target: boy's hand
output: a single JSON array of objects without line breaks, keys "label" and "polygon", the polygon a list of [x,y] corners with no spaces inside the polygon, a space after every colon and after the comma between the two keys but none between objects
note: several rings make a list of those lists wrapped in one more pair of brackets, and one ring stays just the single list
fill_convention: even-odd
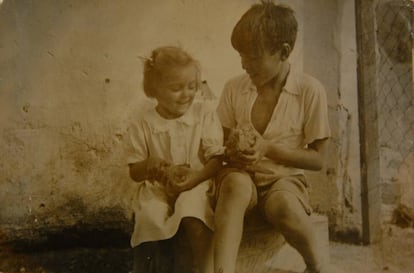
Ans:
[{"label": "boy's hand", "polygon": [[171,166],[171,163],[167,161],[157,157],[151,157],[147,159],[147,161],[146,168],[149,179],[150,180],[157,180],[161,181],[164,180],[165,172],[166,169]]},{"label": "boy's hand", "polygon": [[226,143],[226,147],[225,156],[227,162],[234,166],[244,167],[253,165],[263,158],[267,151],[267,141],[264,140],[261,135],[257,134],[254,129],[248,126],[244,126],[244,127],[232,130]]},{"label": "boy's hand", "polygon": [[239,156],[240,160],[244,162],[247,165],[253,165],[260,161],[266,154],[267,153],[268,141],[267,141],[261,137],[257,137],[255,145],[251,148],[247,149]]},{"label": "boy's hand", "polygon": [[226,162],[232,166],[235,167],[241,168],[245,168],[246,166],[254,164],[254,160],[255,159],[251,158],[254,154],[254,150],[250,150],[240,151],[230,149],[226,149],[225,152],[225,162]]}]

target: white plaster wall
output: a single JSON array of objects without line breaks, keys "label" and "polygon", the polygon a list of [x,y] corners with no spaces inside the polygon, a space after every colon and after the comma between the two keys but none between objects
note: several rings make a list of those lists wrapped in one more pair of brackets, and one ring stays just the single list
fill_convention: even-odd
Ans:
[{"label": "white plaster wall", "polygon": [[[312,0],[314,1],[304,1],[304,33],[303,70],[307,73],[319,79],[326,89],[329,108],[329,118],[331,127],[332,135],[331,143],[326,168],[320,172],[307,172],[312,189],[311,192],[311,200],[316,210],[323,213],[336,212],[338,202],[339,190],[336,183],[337,177],[337,165],[339,150],[339,145],[336,145],[338,138],[338,114],[336,107],[338,103],[339,75],[339,62],[337,46],[338,42],[337,23],[337,1]],[[331,221],[337,217],[334,213]]]},{"label": "white plaster wall", "polygon": [[[167,44],[180,45],[194,55],[202,65],[203,76],[218,97],[226,80],[242,72],[237,53],[231,48],[230,37],[233,26],[247,8],[256,1],[240,0],[222,1],[218,0],[202,1],[193,0],[111,1],[107,0],[37,1],[5,0],[0,7],[0,154],[0,229],[56,227],[76,224],[81,221],[94,223],[117,220],[133,197],[134,185],[128,177],[126,166],[123,161],[122,146],[130,114],[145,99],[141,89],[142,60],[138,56],[148,56],[153,48]],[[351,1],[286,0],[296,11],[299,23],[298,39],[291,60],[295,66],[319,78],[327,88],[332,121],[335,125],[342,114],[337,114],[340,105],[352,115],[351,125],[345,125],[345,135],[339,135],[340,129],[335,128],[339,148],[335,146],[328,172],[319,174],[328,185],[321,184],[315,188],[328,189],[332,192],[321,191],[315,200],[326,210],[331,206],[339,206],[342,174],[347,171],[357,192],[359,181],[357,171],[357,142],[355,72],[355,46],[349,36],[353,36],[353,7]],[[348,162],[341,166],[341,175],[336,172],[339,153],[348,153]],[[355,195],[354,206],[360,206]],[[337,98],[339,89],[342,99]],[[341,145],[348,145],[344,151]],[[345,140],[338,137],[350,137]]]},{"label": "white plaster wall", "polygon": [[[360,156],[358,109],[357,69],[357,58],[355,16],[355,5],[354,1],[342,0],[338,2],[338,14],[339,51],[339,61],[340,65],[339,72],[339,99],[337,111],[341,112],[341,123],[340,141],[342,150],[338,164],[338,176],[337,185],[341,190],[340,203],[344,212],[341,224],[359,227],[362,223],[361,214],[361,187]],[[345,207],[345,198],[349,204]]]},{"label": "white plaster wall", "polygon": [[[82,222],[110,221],[115,219],[131,199],[134,185],[128,177],[121,150],[130,113],[144,98],[141,88],[142,63],[139,56],[147,56],[154,47],[168,44],[180,45],[194,55],[202,64],[203,78],[207,80],[215,93],[219,95],[226,80],[242,72],[237,54],[230,45],[230,35],[234,25],[241,15],[255,1],[197,1],[193,0],[117,1],[102,0],[44,1],[23,1],[5,0],[0,7],[0,122],[1,126],[0,145],[0,226],[1,230],[66,226]],[[301,41],[299,37],[297,51],[292,57],[294,62],[300,64]],[[285,1],[299,9],[301,1]]]},{"label": "white plaster wall", "polygon": [[315,206],[321,210],[330,214],[331,224],[336,225],[339,230],[359,230],[361,223],[360,180],[359,149],[357,74],[356,64],[357,58],[356,45],[355,12],[354,1],[340,0],[336,1],[320,0],[304,1],[304,27],[303,66],[304,71],[318,78],[326,88],[328,99],[330,120],[332,132],[332,137],[327,167],[324,171],[316,174],[309,172],[313,189],[312,194],[312,200],[316,202]]}]

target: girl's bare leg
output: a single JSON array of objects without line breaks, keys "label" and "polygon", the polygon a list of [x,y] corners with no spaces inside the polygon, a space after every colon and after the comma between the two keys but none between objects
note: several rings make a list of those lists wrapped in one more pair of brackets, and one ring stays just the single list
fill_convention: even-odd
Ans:
[{"label": "girl's bare leg", "polygon": [[253,193],[252,188],[252,180],[247,174],[235,172],[227,175],[222,182],[221,185],[215,213],[214,250],[214,273],[234,273],[235,271],[237,256],[242,236],[243,230],[244,216],[250,202]]},{"label": "girl's bare leg", "polygon": [[133,251],[134,255],[133,272],[136,273],[160,272],[164,273],[171,272],[170,269],[174,263],[172,253],[172,241],[168,239],[168,240],[155,241],[149,242],[144,242],[138,246],[134,247]]},{"label": "girl's bare leg", "polygon": [[198,273],[213,273],[213,246],[212,242],[213,236],[212,231],[200,220],[195,218],[187,217],[182,220],[182,225],[184,229],[186,237],[189,241],[191,248],[195,267]]}]

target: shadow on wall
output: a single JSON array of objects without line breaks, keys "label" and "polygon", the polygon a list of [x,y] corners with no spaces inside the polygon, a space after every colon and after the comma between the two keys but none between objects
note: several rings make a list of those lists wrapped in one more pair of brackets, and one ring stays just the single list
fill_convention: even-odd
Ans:
[{"label": "shadow on wall", "polygon": [[[30,229],[18,230],[14,228],[9,232],[1,229],[0,237],[0,270],[11,273],[18,272],[57,273],[86,273],[97,272],[110,273],[114,272],[121,273],[131,272],[133,259],[132,252],[129,243],[132,226],[132,222],[125,218],[123,208],[114,208],[100,209],[96,211],[90,211],[85,203],[79,198],[72,198],[56,209],[62,213],[61,217],[65,218],[63,226],[51,226],[46,217],[39,217],[44,223],[39,222]],[[56,223],[56,214],[48,217]],[[13,233],[12,241],[7,242],[9,234]],[[66,224],[73,221],[71,225]]]}]

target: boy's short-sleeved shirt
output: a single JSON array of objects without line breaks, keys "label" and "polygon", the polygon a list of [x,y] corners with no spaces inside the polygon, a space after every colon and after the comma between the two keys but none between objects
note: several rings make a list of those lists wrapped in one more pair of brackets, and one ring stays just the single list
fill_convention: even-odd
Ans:
[{"label": "boy's short-sleeved shirt", "polygon": [[[273,111],[272,116],[265,130],[262,135],[263,138],[272,142],[285,145],[287,147],[298,148],[305,147],[316,140],[330,137],[330,130],[328,116],[327,100],[325,90],[319,81],[308,75],[291,71],[288,76],[286,83],[280,95],[278,102]],[[244,74],[229,81],[225,86],[218,107],[218,114],[223,127],[228,128],[236,128],[242,126],[250,126],[254,128],[251,122],[251,110],[257,96],[257,90],[248,75]],[[266,157],[256,164],[258,164],[269,172],[255,174],[255,182],[257,186],[266,185],[273,182],[282,177],[292,175],[303,174],[303,170],[278,164]]]}]

